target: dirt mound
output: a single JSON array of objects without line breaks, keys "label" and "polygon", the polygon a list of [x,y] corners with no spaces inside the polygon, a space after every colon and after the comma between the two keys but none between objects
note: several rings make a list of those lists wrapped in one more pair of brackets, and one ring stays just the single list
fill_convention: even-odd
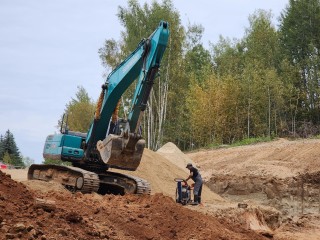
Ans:
[{"label": "dirt mound", "polygon": [[189,170],[185,168],[188,163],[192,163],[195,167],[196,166],[195,162],[189,157],[182,152],[174,143],[170,142],[168,142],[159,149],[157,150],[157,154],[158,153],[166,158],[172,163],[178,167],[182,169],[187,173],[189,173]]},{"label": "dirt mound", "polygon": [[[133,172],[114,169],[110,170],[114,171],[134,175],[142,178],[147,180],[151,184],[152,194],[158,193],[162,193],[175,199],[176,183],[174,182],[174,178],[186,178],[187,174],[184,170],[171,163],[168,159],[164,157],[159,154],[148,149],[145,149],[143,155],[140,165],[137,170]],[[210,191],[207,187],[203,187],[203,203],[207,202],[224,201],[220,196]]]},{"label": "dirt mound", "polygon": [[252,232],[231,224],[221,224],[216,218],[192,211],[176,204],[171,198],[158,194],[151,196],[138,196],[134,195],[118,196],[109,195],[96,197],[95,195],[88,194],[84,195],[80,193],[72,194],[68,192],[64,193],[51,191],[47,193],[29,191],[24,185],[16,182],[0,171],[0,239],[106,239],[222,239],[264,239],[264,237]]},{"label": "dirt mound", "polygon": [[7,217],[9,222],[16,213],[20,213],[27,209],[32,203],[35,195],[31,193],[26,187],[26,186],[18,182],[13,181],[10,177],[11,176],[6,174],[0,171],[0,207],[1,211],[0,212],[2,216],[0,217],[0,221]]}]

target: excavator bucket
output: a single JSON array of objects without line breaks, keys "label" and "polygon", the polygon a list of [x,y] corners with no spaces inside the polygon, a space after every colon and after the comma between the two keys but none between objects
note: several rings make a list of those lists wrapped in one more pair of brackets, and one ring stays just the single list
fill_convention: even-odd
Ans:
[{"label": "excavator bucket", "polygon": [[139,137],[131,136],[127,138],[123,136],[119,135],[110,134],[102,141],[97,141],[97,148],[104,163],[108,165],[113,168],[122,169],[133,171],[137,169],[140,163],[145,145],[145,140]]}]

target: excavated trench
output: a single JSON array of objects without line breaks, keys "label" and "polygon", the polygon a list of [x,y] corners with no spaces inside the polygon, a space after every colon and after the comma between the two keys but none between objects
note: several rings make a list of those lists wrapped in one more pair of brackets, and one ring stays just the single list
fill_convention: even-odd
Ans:
[{"label": "excavated trench", "polygon": [[305,214],[316,214],[320,213],[320,172],[319,172],[301,174],[294,177],[281,178],[271,177],[264,177],[253,175],[242,176],[222,175],[215,175],[208,180],[207,184],[211,190],[230,200],[239,202],[254,201],[259,204],[270,206],[275,208],[281,212],[284,217],[290,217]]}]

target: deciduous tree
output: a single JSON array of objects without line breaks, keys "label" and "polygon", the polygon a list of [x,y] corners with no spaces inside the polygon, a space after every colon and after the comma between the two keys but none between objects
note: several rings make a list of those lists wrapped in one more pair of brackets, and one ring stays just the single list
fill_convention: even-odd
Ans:
[{"label": "deciduous tree", "polygon": [[[75,98],[72,98],[66,105],[66,107],[64,113],[67,114],[68,118],[68,128],[73,131],[87,132],[90,126],[93,116],[95,109],[95,104],[91,98],[89,97],[87,92],[82,86],[78,86],[78,90],[75,95]],[[60,129],[61,124],[61,120],[59,120],[58,124]]]},{"label": "deciduous tree", "polygon": [[320,43],[320,2],[317,0],[290,0],[288,5],[282,13],[280,20],[280,33],[282,46],[286,55],[290,59],[291,64],[299,68],[300,76],[296,85],[299,89],[298,108],[298,117],[300,121],[311,121],[317,125],[320,121],[320,111],[319,107],[320,103],[319,95],[320,91]]}]

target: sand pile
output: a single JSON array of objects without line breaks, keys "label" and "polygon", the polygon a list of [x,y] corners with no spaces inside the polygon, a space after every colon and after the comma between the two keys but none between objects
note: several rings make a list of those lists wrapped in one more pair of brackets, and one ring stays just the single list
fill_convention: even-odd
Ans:
[{"label": "sand pile", "polygon": [[195,167],[196,165],[196,163],[189,157],[182,152],[174,143],[170,142],[168,142],[159,149],[157,151],[160,155],[165,157],[166,158],[172,163],[178,167],[182,169],[187,173],[189,173],[189,170],[185,168],[188,163],[192,163]]},{"label": "sand pile", "polygon": [[176,204],[171,198],[158,194],[151,196],[146,195],[142,196],[132,195],[120,196],[106,195],[97,197],[93,194],[87,194],[64,192],[53,191],[46,193],[29,191],[23,184],[15,182],[11,178],[0,171],[0,239],[112,239],[117,240],[152,239],[156,240],[165,239],[236,239],[265,239],[264,237],[235,225],[231,223],[221,223],[214,217],[193,211]]}]

